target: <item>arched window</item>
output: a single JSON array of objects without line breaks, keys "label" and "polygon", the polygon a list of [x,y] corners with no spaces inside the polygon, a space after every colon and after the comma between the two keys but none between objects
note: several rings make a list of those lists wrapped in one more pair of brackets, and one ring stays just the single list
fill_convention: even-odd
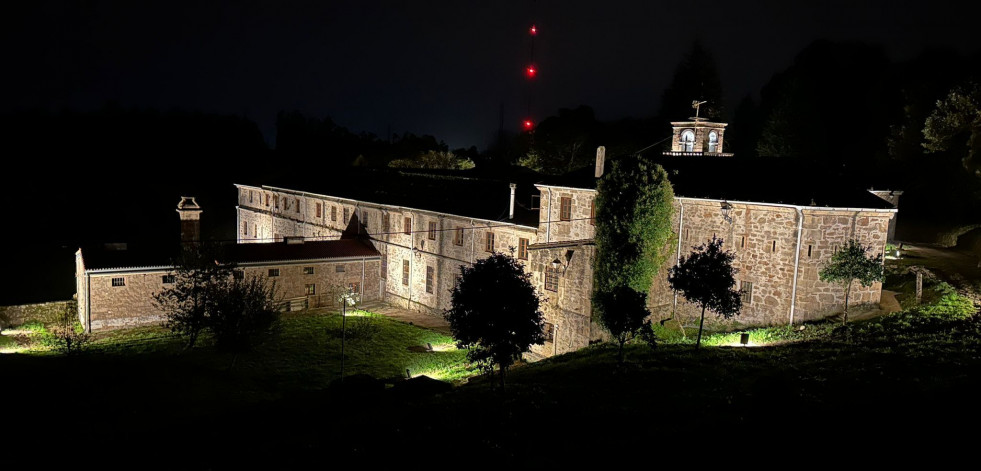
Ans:
[{"label": "arched window", "polygon": [[713,152],[718,152],[718,134],[714,131],[710,131],[708,138],[708,152],[715,153]]},{"label": "arched window", "polygon": [[681,150],[685,152],[692,152],[694,147],[695,133],[691,130],[683,130],[680,137],[681,145]]}]

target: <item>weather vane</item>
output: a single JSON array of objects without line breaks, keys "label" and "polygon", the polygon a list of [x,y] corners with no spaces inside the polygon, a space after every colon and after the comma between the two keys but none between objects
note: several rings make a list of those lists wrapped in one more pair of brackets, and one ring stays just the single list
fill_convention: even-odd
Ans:
[{"label": "weather vane", "polygon": [[695,119],[699,117],[700,106],[703,104],[707,103],[707,101],[703,101],[693,100],[692,105],[692,109],[693,107],[696,111]]}]

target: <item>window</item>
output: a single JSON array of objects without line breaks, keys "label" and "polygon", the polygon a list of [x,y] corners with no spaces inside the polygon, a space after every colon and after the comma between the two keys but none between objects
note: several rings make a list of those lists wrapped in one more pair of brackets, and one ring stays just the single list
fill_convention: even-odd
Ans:
[{"label": "window", "polygon": [[426,273],[426,293],[434,293],[434,268],[431,266],[427,266]]},{"label": "window", "polygon": [[383,232],[388,232],[390,227],[390,216],[387,212],[383,216]]},{"label": "window", "polygon": [[536,209],[540,209],[540,195],[531,195],[530,209],[534,210]]},{"label": "window", "polygon": [[233,278],[237,280],[241,280],[244,279],[244,271],[240,270],[234,270],[233,273]]},{"label": "window", "polygon": [[296,213],[300,213],[300,201],[297,197],[295,200],[295,207]]},{"label": "window", "polygon": [[461,246],[463,245],[464,235],[464,228],[462,227],[457,227],[455,232],[454,241],[454,245]]},{"label": "window", "polygon": [[403,233],[407,235],[411,235],[411,218],[409,217],[405,217],[404,220]]},{"label": "window", "polygon": [[316,293],[316,285],[314,284],[305,284],[305,295],[315,295]]},{"label": "window", "polygon": [[125,286],[125,278],[123,277],[118,277],[116,278],[112,278],[111,281],[111,285],[114,287],[120,287]]},{"label": "window", "polygon": [[303,270],[304,275],[314,275],[315,273],[315,267],[304,267]]},{"label": "window", "polygon": [[336,206],[331,206],[331,220],[332,222],[336,222],[337,220],[337,210]]},{"label": "window", "polygon": [[776,250],[776,240],[772,241],[771,250],[771,252],[775,252]]},{"label": "window", "polygon": [[408,286],[409,282],[409,277],[410,273],[409,262],[408,260],[403,260],[403,266],[402,283],[404,286]]},{"label": "window", "polygon": [[546,322],[544,325],[543,332],[545,338],[544,341],[554,341],[554,324]]},{"label": "window", "polygon": [[381,261],[381,276],[383,277],[383,281],[388,279],[387,278],[388,272],[388,267],[387,258],[383,257]]},{"label": "window", "polygon": [[710,131],[708,138],[708,152],[717,152],[718,146],[718,134],[714,131]]},{"label": "window", "polygon": [[269,269],[268,272],[268,276],[271,277],[276,277],[280,276],[280,271],[277,267],[277,269]]},{"label": "window", "polygon": [[590,225],[594,225],[595,227],[595,198],[591,200],[590,205]]},{"label": "window", "polygon": [[247,221],[243,221],[242,225],[242,229],[243,235],[248,235],[248,225]]},{"label": "window", "polygon": [[747,305],[751,303],[752,300],[753,282],[743,281],[739,284],[741,284],[741,288],[740,295],[742,303]]},{"label": "window", "polygon": [[746,236],[741,236],[741,239],[740,248],[745,248],[746,242]]},{"label": "window", "polygon": [[485,238],[485,251],[490,252],[494,252],[495,244],[495,236],[493,232],[487,231]]},{"label": "window", "polygon": [[559,275],[559,268],[552,268],[551,266],[547,266],[545,270],[545,289],[549,291],[557,292],[558,287]]},{"label": "window", "polygon": [[322,203],[318,202],[316,204],[316,216],[314,217],[318,218],[321,218],[322,214]]},{"label": "window", "polygon": [[345,266],[346,265],[336,265],[335,268],[335,273],[343,273],[346,271]]},{"label": "window", "polygon": [[348,208],[344,208],[343,211],[343,218],[342,222],[345,224],[347,224],[349,220],[349,210]]},{"label": "window", "polygon": [[279,196],[277,195],[273,195],[274,204],[275,208],[279,209]]},{"label": "window", "polygon": [[529,239],[525,238],[519,238],[518,255],[517,253],[519,259],[526,260],[528,259],[528,253]]},{"label": "window", "polygon": [[571,220],[571,197],[561,197],[560,202],[560,221],[567,221]]},{"label": "window", "polygon": [[356,293],[360,294],[361,291],[360,286],[360,282],[353,282],[348,285],[349,291],[351,293]]},{"label": "window", "polygon": [[269,207],[270,203],[270,196],[269,194],[265,194],[265,206],[268,207]]},{"label": "window", "polygon": [[162,278],[162,283],[165,284],[171,284],[175,283],[176,277],[175,275],[163,275]]},{"label": "window", "polygon": [[680,146],[682,151],[687,152],[692,152],[694,145],[695,135],[693,131],[688,128],[681,133],[680,138]]},{"label": "window", "polygon": [[254,193],[251,189],[249,192],[249,202],[252,203],[253,201],[253,197]]},{"label": "window", "polygon": [[811,258],[812,254],[812,245],[808,245],[807,253],[807,257],[810,258]]},{"label": "window", "polygon": [[366,232],[370,232],[369,225],[368,214],[366,211],[362,211],[360,220],[361,224]]},{"label": "window", "polygon": [[685,235],[684,239],[687,241],[688,240],[690,240],[690,231],[689,229],[685,229]]},{"label": "window", "polygon": [[277,233],[274,233],[274,239],[276,242],[280,242],[282,241],[282,237],[281,234]]},{"label": "window", "polygon": [[437,223],[435,222],[429,222],[428,225],[428,239],[431,240],[436,240],[437,228]]},{"label": "window", "polygon": [[290,201],[288,198],[284,198],[284,208],[285,210],[289,210],[290,208]]}]

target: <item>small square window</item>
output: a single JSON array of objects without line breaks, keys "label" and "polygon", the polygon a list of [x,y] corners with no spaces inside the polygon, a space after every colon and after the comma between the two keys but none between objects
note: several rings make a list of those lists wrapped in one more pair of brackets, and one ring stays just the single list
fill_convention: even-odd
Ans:
[{"label": "small square window", "polygon": [[162,283],[165,284],[171,284],[175,283],[175,279],[176,279],[175,275],[163,275],[162,278]]},{"label": "small square window", "polygon": [[120,287],[125,286],[125,279],[126,278],[122,277],[111,278],[111,285],[114,287]]},{"label": "small square window", "polygon": [[349,291],[350,293],[359,294],[361,293],[361,286],[359,282],[353,282],[348,285]]},{"label": "small square window", "polygon": [[554,341],[554,324],[546,322],[544,325],[543,332],[546,341],[550,341],[548,342]]},{"label": "small square window", "polygon": [[557,292],[558,288],[559,276],[559,268],[552,268],[551,266],[547,266],[545,270],[545,289],[553,292]]},{"label": "small square window", "polygon": [[744,305],[748,305],[752,303],[753,282],[743,281],[742,280],[740,294],[741,300]]},{"label": "small square window", "polygon": [[271,277],[276,277],[280,276],[280,269],[276,268],[277,269],[269,269],[268,272],[268,276]]},{"label": "small square window", "polygon": [[314,284],[305,284],[305,295],[315,295],[316,293],[316,285]]},{"label": "small square window", "polygon": [[519,259],[526,260],[528,259],[528,253],[529,239],[525,238],[519,238],[518,255],[517,253]]},{"label": "small square window", "polygon": [[303,270],[304,275],[314,275],[315,273],[315,267],[304,267]]},{"label": "small square window", "polygon": [[560,202],[560,221],[571,221],[571,197],[561,197]]},{"label": "small square window", "polygon": [[336,265],[335,268],[335,272],[338,273],[344,273],[345,271],[345,265]]}]

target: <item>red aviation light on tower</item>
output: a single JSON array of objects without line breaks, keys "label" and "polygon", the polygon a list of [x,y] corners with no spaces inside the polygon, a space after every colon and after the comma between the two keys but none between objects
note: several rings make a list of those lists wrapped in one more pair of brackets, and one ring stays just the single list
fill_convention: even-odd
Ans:
[{"label": "red aviation light on tower", "polygon": [[530,35],[532,36],[536,36],[537,34],[537,29],[536,25],[532,25],[529,30]]},{"label": "red aviation light on tower", "polygon": [[530,78],[534,78],[537,76],[538,70],[535,65],[530,65],[526,68],[525,72],[527,77]]},{"label": "red aviation light on tower", "polygon": [[530,119],[527,119],[523,120],[522,125],[524,131],[531,131],[534,127],[534,122]]}]

